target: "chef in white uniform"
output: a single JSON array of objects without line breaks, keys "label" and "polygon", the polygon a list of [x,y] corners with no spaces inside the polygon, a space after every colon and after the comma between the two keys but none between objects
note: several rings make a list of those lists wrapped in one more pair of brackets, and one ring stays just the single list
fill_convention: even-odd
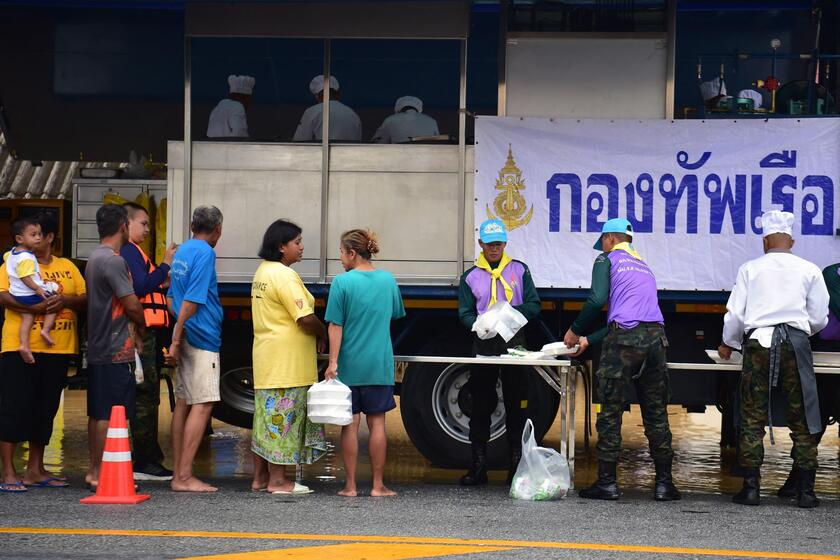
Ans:
[{"label": "chef in white uniform", "polygon": [[[360,142],[362,137],[361,121],[358,115],[348,106],[340,102],[340,95],[339,82],[334,76],[330,76],[329,84],[330,90],[330,112],[329,139],[335,141],[341,141]],[[317,75],[310,83],[309,88],[318,103],[310,107],[304,112],[294,135],[293,141],[302,142],[318,140],[322,140],[324,75]]]},{"label": "chef in white uniform", "polygon": [[250,104],[255,81],[254,77],[246,76],[229,75],[228,80],[230,91],[228,98],[221,100],[212,111],[209,118],[207,132],[207,138],[249,138],[246,111]]},{"label": "chef in white uniform", "polygon": [[414,137],[439,135],[438,125],[435,119],[423,114],[423,103],[419,98],[412,96],[404,96],[396,100],[394,114],[386,118],[373,136],[373,141],[377,143],[400,143],[409,142]]},{"label": "chef in white uniform", "polygon": [[732,349],[743,349],[744,355],[739,386],[738,416],[740,428],[738,462],[743,471],[744,483],[742,490],[733,497],[734,502],[746,505],[758,505],[760,501],[760,468],[763,462],[765,425],[770,425],[770,441],[774,444],[771,393],[774,389],[788,397],[786,419],[793,442],[792,455],[798,483],[796,493],[799,507],[814,508],[820,503],[813,490],[817,465],[817,446],[822,429],[818,394],[809,337],[823,329],[828,323],[829,295],[820,267],[792,253],[794,214],[773,209],[762,215],[764,255],[742,265],[728,301],[719,353],[724,359],[730,359]]}]

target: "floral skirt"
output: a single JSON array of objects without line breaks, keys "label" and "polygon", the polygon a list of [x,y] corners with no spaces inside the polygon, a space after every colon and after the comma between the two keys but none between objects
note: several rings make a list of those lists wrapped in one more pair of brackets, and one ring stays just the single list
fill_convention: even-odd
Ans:
[{"label": "floral skirt", "polygon": [[255,411],[253,420],[252,443],[252,451],[272,464],[284,465],[299,464],[311,464],[325,454],[327,450],[325,430],[323,424],[310,423],[306,415],[308,386],[280,389],[255,389]]}]

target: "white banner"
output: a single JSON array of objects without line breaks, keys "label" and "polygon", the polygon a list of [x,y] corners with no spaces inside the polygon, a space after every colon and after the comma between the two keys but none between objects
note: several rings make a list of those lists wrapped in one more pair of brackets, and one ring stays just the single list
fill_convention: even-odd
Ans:
[{"label": "white banner", "polygon": [[696,120],[555,120],[531,118],[479,117],[476,122],[475,227],[490,217],[502,218],[509,226],[508,254],[529,264],[537,287],[588,288],[596,251],[592,248],[606,219],[625,216],[635,227],[634,245],[654,270],[660,290],[730,290],[739,265],[762,254],[760,219],[763,210],[780,209],[795,213],[794,252],[822,267],[840,260],[840,238],[836,237],[840,170],[840,119]]}]

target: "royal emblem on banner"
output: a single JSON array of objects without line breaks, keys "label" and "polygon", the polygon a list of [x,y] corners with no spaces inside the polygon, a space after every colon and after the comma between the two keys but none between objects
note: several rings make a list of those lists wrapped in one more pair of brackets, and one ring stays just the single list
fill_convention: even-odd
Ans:
[{"label": "royal emblem on banner", "polygon": [[526,200],[522,193],[526,186],[522,177],[522,172],[517,166],[514,159],[510,143],[507,160],[504,166],[499,172],[495,185],[495,189],[501,191],[495,199],[492,210],[487,204],[487,215],[489,219],[499,219],[503,221],[509,231],[528,224],[531,220],[533,215],[533,205],[528,209]]}]

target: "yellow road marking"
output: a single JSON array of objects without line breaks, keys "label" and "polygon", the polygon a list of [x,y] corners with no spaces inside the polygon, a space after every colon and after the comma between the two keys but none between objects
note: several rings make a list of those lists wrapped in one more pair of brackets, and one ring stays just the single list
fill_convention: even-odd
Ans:
[{"label": "yellow road marking", "polygon": [[447,545],[496,546],[515,548],[532,548],[667,554],[680,554],[700,556],[721,556],[737,558],[753,558],[795,560],[840,560],[840,555],[771,551],[758,551],[731,549],[717,549],[589,543],[507,540],[489,540],[396,536],[299,534],[209,531],[141,530],[71,528],[7,527],[0,527],[0,534],[38,534],[84,536],[122,536],[235,539],[313,541],[434,544]]},{"label": "yellow road marking", "polygon": [[284,559],[307,560],[322,560],[326,558],[333,560],[357,560],[362,559],[391,560],[403,560],[478,553],[505,551],[512,550],[512,547],[494,547],[454,545],[356,543],[335,545],[279,549],[251,552],[191,557],[180,560],[280,560]]}]

